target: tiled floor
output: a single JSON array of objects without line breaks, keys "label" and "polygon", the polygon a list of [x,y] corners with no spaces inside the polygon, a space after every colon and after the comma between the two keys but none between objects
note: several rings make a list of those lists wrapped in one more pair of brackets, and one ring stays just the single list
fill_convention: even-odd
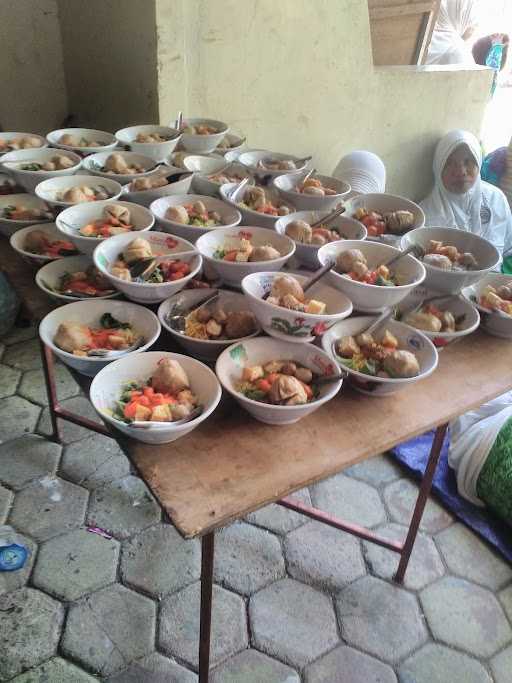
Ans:
[{"label": "tiled floor", "polygon": [[[200,553],[199,541],[184,541],[172,527],[163,523],[159,508],[114,442],[67,424],[64,430],[66,443],[62,449],[42,438],[48,428],[43,378],[33,330],[19,330],[0,341],[0,526],[0,542],[13,541],[26,545],[31,555],[22,571],[0,574],[0,680],[21,683],[79,683],[97,680],[120,683],[192,682],[196,681]],[[434,500],[429,502],[403,589],[391,583],[396,556],[273,505],[218,533],[215,574],[213,647],[214,683],[481,683],[512,683],[512,569],[464,527],[456,522]],[[417,488],[388,457],[378,457],[297,494],[324,509],[375,528],[393,538],[403,538]],[[91,410],[65,368],[59,368],[59,394],[78,409]],[[104,529],[111,539],[90,532],[90,526]]]}]

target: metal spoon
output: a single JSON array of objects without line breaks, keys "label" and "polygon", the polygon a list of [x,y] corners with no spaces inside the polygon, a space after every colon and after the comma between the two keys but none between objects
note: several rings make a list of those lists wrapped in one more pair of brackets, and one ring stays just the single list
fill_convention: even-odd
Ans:
[{"label": "metal spoon", "polygon": [[[314,285],[321,278],[329,271],[335,266],[335,262],[329,258],[326,263],[319,269],[303,284],[302,288],[304,293]],[[262,300],[265,300],[269,298],[272,290],[270,290],[262,296]]]},{"label": "metal spoon", "polygon": [[337,374],[339,375],[322,376],[312,380],[311,384],[318,386],[333,383],[340,380],[344,379],[345,375],[343,374]]},{"label": "metal spoon", "polygon": [[417,245],[411,245],[406,249],[398,254],[394,256],[388,261],[381,265],[388,267],[395,263],[402,258],[407,255],[411,254],[418,259],[422,259],[425,255],[425,250],[421,246]]},{"label": "metal spoon", "polygon": [[[213,294],[209,294],[199,305],[195,304],[186,310],[176,314],[172,315],[169,313],[165,319],[167,324],[175,331],[184,335],[186,323],[186,317],[192,313],[199,310],[219,297],[220,293],[218,289]],[[176,306],[174,310],[179,310],[179,306]]]},{"label": "metal spoon", "polygon": [[101,357],[101,358],[117,356],[126,354],[135,350],[141,346],[145,343],[145,339],[141,336],[136,339],[132,345],[126,348],[117,350],[101,349],[92,349],[87,352],[87,357]]},{"label": "metal spoon", "polygon": [[197,406],[187,417],[176,421],[163,422],[143,421],[135,421],[128,423],[127,427],[138,429],[160,429],[169,427],[170,425],[177,426],[188,422],[199,416],[203,411],[203,406]]},{"label": "metal spoon", "polygon": [[194,250],[180,253],[157,256],[153,256],[139,259],[130,264],[128,267],[131,276],[134,281],[138,279],[145,280],[149,278],[149,277],[159,265],[166,262],[180,260],[184,257],[193,256],[198,256],[199,252]]},{"label": "metal spoon", "polygon": [[238,196],[239,196],[242,189],[245,188],[249,181],[249,177],[246,177],[239,183],[237,187],[234,188],[229,197],[230,201],[234,203],[237,203]]},{"label": "metal spoon", "polygon": [[324,225],[330,222],[339,216],[346,211],[346,206],[341,206],[343,207],[339,207],[324,217],[316,221],[309,226],[312,228],[314,228],[324,224]]}]

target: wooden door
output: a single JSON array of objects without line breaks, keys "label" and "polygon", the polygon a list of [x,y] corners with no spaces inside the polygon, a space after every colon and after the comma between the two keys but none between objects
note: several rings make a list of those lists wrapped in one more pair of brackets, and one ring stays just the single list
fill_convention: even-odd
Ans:
[{"label": "wooden door", "polygon": [[430,42],[433,29],[439,12],[440,0],[368,0],[374,66],[391,65],[411,65],[424,63]]}]

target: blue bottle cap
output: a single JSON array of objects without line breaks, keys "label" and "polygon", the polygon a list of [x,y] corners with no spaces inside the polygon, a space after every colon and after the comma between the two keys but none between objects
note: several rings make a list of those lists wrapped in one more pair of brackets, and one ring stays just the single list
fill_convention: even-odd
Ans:
[{"label": "blue bottle cap", "polygon": [[0,572],[5,571],[14,571],[22,568],[27,560],[28,554],[27,549],[23,546],[16,544],[12,544],[0,547]]}]

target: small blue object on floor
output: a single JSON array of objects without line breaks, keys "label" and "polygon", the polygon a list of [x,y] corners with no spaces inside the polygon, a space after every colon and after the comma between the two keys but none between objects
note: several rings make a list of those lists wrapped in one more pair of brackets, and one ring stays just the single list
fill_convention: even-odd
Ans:
[{"label": "small blue object on floor", "polygon": [[[455,475],[448,463],[449,438],[449,432],[444,443],[433,483],[432,491],[435,496],[444,506],[448,510],[498,551],[507,561],[512,562],[512,529],[486,509],[477,507],[459,495]],[[422,477],[425,471],[434,435],[434,430],[395,447],[391,452],[402,465],[418,479]]]}]

